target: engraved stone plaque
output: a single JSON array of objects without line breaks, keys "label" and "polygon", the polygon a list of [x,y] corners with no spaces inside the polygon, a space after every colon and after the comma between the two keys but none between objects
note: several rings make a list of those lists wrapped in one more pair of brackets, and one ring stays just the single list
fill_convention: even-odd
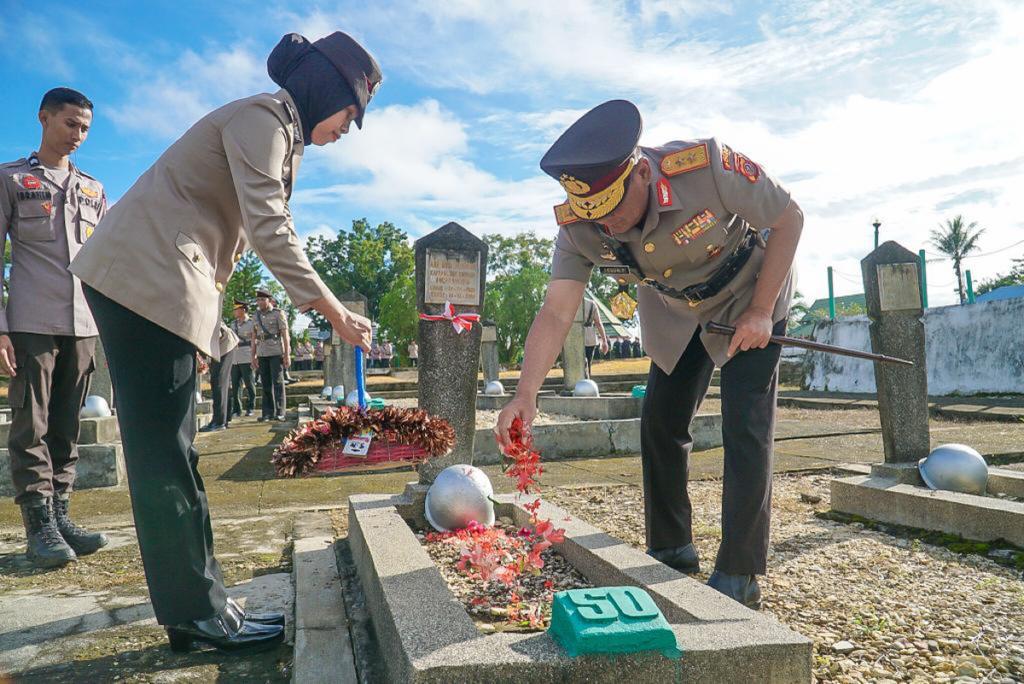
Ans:
[{"label": "engraved stone plaque", "polygon": [[922,306],[917,264],[912,263],[877,264],[880,307],[881,311],[891,311],[921,309]]},{"label": "engraved stone plaque", "polygon": [[424,303],[433,304],[443,304],[447,302],[458,305],[481,306],[480,287],[480,252],[475,252],[468,254],[455,251],[431,249],[427,248],[426,253],[426,272],[424,298]]}]

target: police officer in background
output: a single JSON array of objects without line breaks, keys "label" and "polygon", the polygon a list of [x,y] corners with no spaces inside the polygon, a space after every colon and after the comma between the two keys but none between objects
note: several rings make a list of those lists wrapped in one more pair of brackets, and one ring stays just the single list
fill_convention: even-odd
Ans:
[{"label": "police officer in background", "polygon": [[[499,442],[506,443],[510,425],[517,416],[529,426],[536,414],[536,395],[565,338],[594,265],[619,281],[620,291],[612,300],[614,314],[630,319],[636,307],[626,288],[637,282],[642,336],[652,361],[642,413],[641,440],[648,554],[684,573],[699,573],[699,559],[692,541],[691,505],[687,493],[687,462],[693,441],[688,427],[706,392],[716,365],[721,367],[724,462],[721,545],[708,585],[750,607],[761,606],[757,575],[766,573],[771,497],[772,450],[780,346],[768,343],[772,333],[783,334],[792,290],[791,268],[803,223],[802,213],[787,191],[751,159],[716,139],[676,141],[657,148],[639,147],[641,115],[632,103],[617,99],[600,105],[580,118],[556,141],[541,161],[541,168],[560,182],[569,200],[555,208],[559,230],[546,299],[528,334],[524,364],[516,396],[501,413],[495,430]],[[702,331],[708,320],[734,325],[737,332],[730,338]],[[760,231],[771,228],[767,243]]]},{"label": "police officer in background", "polygon": [[238,345],[232,355],[231,378],[231,416],[241,416],[242,406],[239,397],[243,382],[246,394],[245,409],[245,416],[251,416],[255,402],[255,395],[253,371],[251,360],[255,322],[248,316],[248,306],[244,301],[235,300],[233,310],[234,319],[229,326],[238,338]]},{"label": "police officer in background", "polygon": [[342,306],[311,266],[296,231],[288,203],[305,146],[331,144],[347,133],[352,122],[361,127],[366,108],[382,78],[378,63],[351,36],[337,32],[312,43],[296,33],[284,36],[268,58],[268,74],[282,89],[233,101],[204,116],[167,149],[110,211],[70,266],[79,277],[98,326],[111,370],[138,541],[154,612],[175,651],[186,651],[199,641],[233,654],[274,647],[285,637],[282,612],[254,614],[244,611],[227,596],[221,569],[213,553],[213,533],[198,454],[195,449],[196,351],[216,357],[225,286],[246,248],[253,247],[299,309],[319,311],[345,342],[366,349],[370,339],[370,321]]},{"label": "police officer in background", "polygon": [[[105,193],[101,183],[75,166],[68,157],[85,141],[93,120],[93,103],[81,93],[67,88],[56,88],[44,94],[38,115],[43,131],[39,150],[26,158],[0,166],[0,255],[9,236],[12,260],[6,309],[0,308],[0,370],[11,377],[8,398],[13,413],[8,445],[16,503],[20,506],[26,531],[28,559],[37,567],[57,567],[108,544],[104,534],[90,533],[72,522],[69,516],[69,497],[74,485],[78,455],[79,414],[89,387],[98,332],[78,279],[66,269],[106,211]],[[0,292],[2,296],[4,266],[0,263]]]},{"label": "police officer in background", "polygon": [[212,416],[210,423],[200,429],[200,433],[225,430],[230,422],[230,414],[229,392],[234,352],[239,343],[239,339],[235,332],[221,321],[219,329],[218,345],[219,351],[219,358],[210,360],[209,367],[211,386]]},{"label": "police officer in background", "polygon": [[284,371],[290,364],[290,339],[287,316],[284,311],[275,307],[275,301],[269,291],[257,290],[257,308],[252,340],[253,344],[252,368],[259,371],[262,389],[262,404],[259,422],[270,420],[285,421],[286,397]]}]

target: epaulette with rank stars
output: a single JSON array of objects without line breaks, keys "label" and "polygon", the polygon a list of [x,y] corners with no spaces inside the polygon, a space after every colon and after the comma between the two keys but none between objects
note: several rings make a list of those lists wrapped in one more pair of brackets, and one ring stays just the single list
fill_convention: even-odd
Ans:
[{"label": "epaulette with rank stars", "polygon": [[577,222],[581,220],[570,208],[568,201],[565,202],[554,206],[554,210],[556,222],[559,226],[562,226]]}]

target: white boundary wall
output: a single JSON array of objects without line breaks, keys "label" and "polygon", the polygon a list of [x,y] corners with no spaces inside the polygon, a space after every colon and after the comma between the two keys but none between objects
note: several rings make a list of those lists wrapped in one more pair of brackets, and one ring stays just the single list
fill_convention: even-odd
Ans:
[{"label": "white boundary wall", "polygon": [[[927,355],[928,389],[930,395],[997,393],[1024,393],[1024,297],[962,306],[957,305],[928,309],[925,313]],[[859,359],[808,352],[804,386],[812,390],[867,393],[876,391],[872,363]],[[867,316],[861,315],[818,324],[814,332],[815,341],[871,351]]]}]

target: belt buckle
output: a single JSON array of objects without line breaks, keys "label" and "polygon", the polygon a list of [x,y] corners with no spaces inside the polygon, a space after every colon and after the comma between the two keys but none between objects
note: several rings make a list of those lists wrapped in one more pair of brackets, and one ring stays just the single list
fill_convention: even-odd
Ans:
[{"label": "belt buckle", "polygon": [[702,302],[704,298],[696,297],[692,297],[691,295],[683,293],[686,299],[690,308],[697,308]]}]

